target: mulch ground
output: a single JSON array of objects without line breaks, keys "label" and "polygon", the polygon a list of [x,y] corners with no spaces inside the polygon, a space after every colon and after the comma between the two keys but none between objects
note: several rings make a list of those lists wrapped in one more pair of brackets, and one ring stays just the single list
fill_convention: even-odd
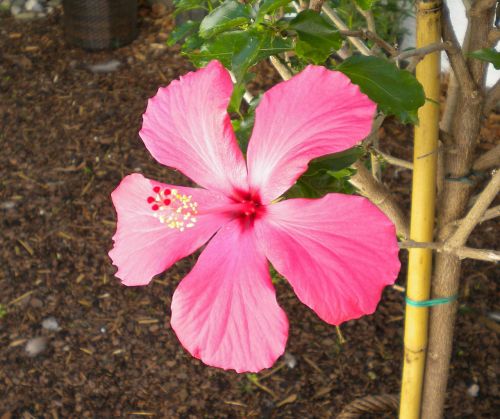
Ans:
[{"label": "mulch ground", "polygon": [[[0,418],[137,417],[196,418],[209,417],[259,417],[312,418],[335,417],[344,406],[359,396],[398,392],[402,354],[403,298],[400,292],[388,287],[376,314],[342,325],[345,343],[341,344],[335,329],[321,321],[296,299],[290,287],[284,282],[277,285],[279,301],[289,315],[291,328],[286,354],[273,368],[254,377],[206,367],[183,351],[169,325],[171,296],[178,282],[187,273],[196,258],[186,258],[145,288],[125,288],[116,278],[107,254],[115,227],[115,215],[109,195],[124,175],[134,172],[172,183],[186,183],[186,179],[154,162],[139,139],[138,132],[147,98],[168,82],[192,68],[176,49],[163,47],[171,24],[169,18],[155,19],[143,12],[139,38],[129,46],[110,52],[90,53],[65,45],[59,13],[45,19],[26,23],[0,17],[0,226]],[[492,263],[464,262],[463,286],[449,385],[446,418],[494,418],[498,413],[498,331],[483,317],[500,310],[495,276],[499,272]],[[383,128],[382,148],[402,158],[411,158],[411,130],[390,121]],[[392,168],[385,171],[385,180],[400,192],[403,204],[408,205],[410,173]],[[491,221],[483,223],[471,240],[471,246],[495,247],[497,223]],[[122,63],[116,72],[97,74],[90,72],[87,65],[115,59]],[[484,132],[485,148],[490,147],[498,135],[498,116],[492,115]],[[44,349],[36,356],[28,356],[26,343],[37,336]],[[275,76],[269,68],[261,65],[258,83],[266,85]],[[61,330],[43,329],[42,321],[53,316]],[[466,393],[473,383],[480,387],[476,398]],[[404,285],[404,268],[399,281]]]}]

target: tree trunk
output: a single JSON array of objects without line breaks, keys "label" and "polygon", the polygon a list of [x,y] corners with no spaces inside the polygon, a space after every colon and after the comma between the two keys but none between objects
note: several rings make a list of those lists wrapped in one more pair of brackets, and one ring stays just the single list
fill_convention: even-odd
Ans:
[{"label": "tree trunk", "polygon": [[[454,230],[449,225],[461,218],[465,213],[472,189],[467,178],[470,172],[481,126],[484,101],[483,91],[467,92],[462,89],[452,124],[452,144],[445,144],[445,168],[446,176],[438,221],[438,237],[440,241],[446,240]],[[450,362],[452,352],[453,334],[458,303],[453,302],[433,307],[430,316],[429,341],[424,383],[422,410],[422,419],[440,419],[443,413]],[[432,298],[450,297],[458,294],[460,282],[461,262],[456,256],[441,253],[436,256],[434,276],[432,283]],[[494,6],[477,14],[469,13],[469,50],[473,51],[488,46],[487,40],[493,18]],[[485,76],[485,65],[478,60],[468,59],[467,65],[475,85],[482,89]]]}]

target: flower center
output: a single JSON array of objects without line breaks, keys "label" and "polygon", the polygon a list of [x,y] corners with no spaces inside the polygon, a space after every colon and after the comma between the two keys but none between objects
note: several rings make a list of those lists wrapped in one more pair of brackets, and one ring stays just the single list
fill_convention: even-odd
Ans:
[{"label": "flower center", "polygon": [[261,204],[260,198],[257,194],[237,192],[233,198],[235,202],[236,206],[236,214],[242,221],[249,222],[253,222],[254,219],[257,218],[263,214],[266,208]]},{"label": "flower center", "polygon": [[178,230],[182,232],[186,228],[194,227],[197,220],[196,215],[198,212],[198,203],[192,201],[192,196],[180,193],[175,189],[166,189],[162,190],[159,186],[154,186],[152,196],[147,197],[147,202],[151,205],[151,209],[155,217],[169,228]]}]

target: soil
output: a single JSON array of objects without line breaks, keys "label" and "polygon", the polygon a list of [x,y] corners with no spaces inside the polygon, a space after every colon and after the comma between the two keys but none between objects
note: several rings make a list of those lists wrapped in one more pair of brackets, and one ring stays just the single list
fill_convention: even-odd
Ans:
[{"label": "soil", "polygon": [[[183,350],[170,327],[170,304],[174,288],[194,263],[195,256],[186,258],[146,287],[127,288],[119,284],[107,254],[115,228],[115,215],[109,195],[123,176],[136,171],[165,182],[185,184],[186,178],[154,162],[137,136],[147,99],[161,86],[192,68],[175,47],[165,47],[165,38],[172,26],[170,17],[156,18],[142,9],[139,36],[131,45],[109,52],[90,53],[65,44],[60,13],[29,23],[0,17],[0,177],[0,246],[0,418],[162,417],[166,418],[241,417],[319,418],[335,417],[345,405],[358,397],[398,392],[402,354],[403,296],[397,289],[387,288],[376,313],[340,327],[346,343],[341,343],[335,329],[319,320],[316,315],[299,302],[286,282],[276,284],[280,303],[289,315],[291,328],[286,354],[272,369],[256,375],[240,375],[205,366]],[[492,264],[468,261],[464,262],[463,283],[446,410],[446,418],[497,418],[499,405],[498,364],[499,347],[498,324],[487,318],[489,313],[500,311],[497,286],[498,268]],[[411,129],[389,120],[381,130],[383,150],[402,158],[411,159]],[[411,174],[405,169],[386,168],[383,179],[400,193],[402,203],[408,208]],[[482,223],[470,241],[470,246],[495,248],[498,229],[496,220]],[[492,113],[483,132],[482,150],[492,147],[499,132],[499,116]],[[95,74],[87,66],[116,58],[121,64],[117,71]],[[271,68],[261,64],[256,87],[268,86],[277,77]],[[42,322],[52,316],[58,323],[50,330],[42,327]],[[404,284],[404,266],[398,283]]]}]

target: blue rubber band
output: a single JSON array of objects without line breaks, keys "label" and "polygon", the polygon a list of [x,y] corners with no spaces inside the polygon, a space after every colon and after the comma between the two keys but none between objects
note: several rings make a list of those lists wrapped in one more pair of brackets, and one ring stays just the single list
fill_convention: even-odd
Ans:
[{"label": "blue rubber band", "polygon": [[426,300],[420,301],[416,301],[411,299],[407,296],[405,296],[405,298],[406,304],[415,307],[429,307],[450,303],[456,301],[458,297],[459,296],[456,295],[448,297]]}]

